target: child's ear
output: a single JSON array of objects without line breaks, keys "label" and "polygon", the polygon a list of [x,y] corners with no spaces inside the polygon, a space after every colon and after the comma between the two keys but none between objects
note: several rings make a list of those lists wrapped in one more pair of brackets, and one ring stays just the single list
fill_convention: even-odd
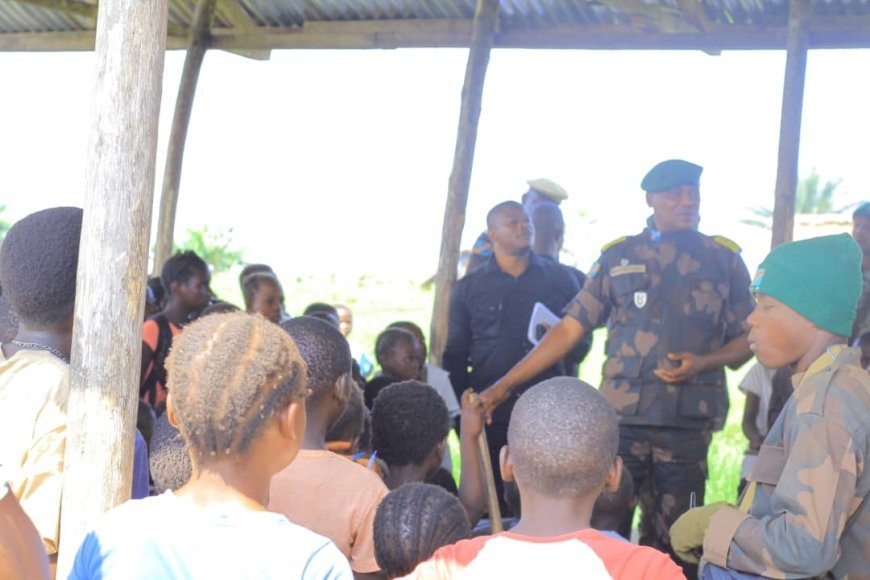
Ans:
[{"label": "child's ear", "polygon": [[508,445],[504,445],[501,449],[499,455],[499,466],[501,475],[503,481],[515,481],[514,468]]},{"label": "child's ear", "polygon": [[305,404],[304,400],[299,400],[293,402],[281,411],[277,417],[278,425],[281,435],[291,440],[300,440],[304,433],[306,420]]},{"label": "child's ear", "polygon": [[177,429],[179,428],[179,424],[177,418],[174,407],[173,399],[171,393],[168,393],[166,401],[166,412],[168,421],[171,426]]},{"label": "child's ear", "polygon": [[617,455],[614,458],[613,463],[608,471],[607,477],[605,481],[605,490],[611,493],[617,493],[622,475],[623,465],[621,457]]},{"label": "child's ear", "polygon": [[333,395],[342,405],[346,406],[349,401],[351,390],[352,377],[350,373],[345,373],[337,378],[333,385]]}]

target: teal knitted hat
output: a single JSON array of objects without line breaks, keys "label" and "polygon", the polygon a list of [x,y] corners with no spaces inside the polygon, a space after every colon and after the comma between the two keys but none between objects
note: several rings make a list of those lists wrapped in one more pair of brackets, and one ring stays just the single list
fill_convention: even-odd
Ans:
[{"label": "teal knitted hat", "polygon": [[782,302],[821,328],[840,336],[850,336],[857,306],[862,290],[862,253],[856,242],[847,234],[839,234],[783,244],[773,249],[760,266],[750,287],[752,291],[765,294]]}]

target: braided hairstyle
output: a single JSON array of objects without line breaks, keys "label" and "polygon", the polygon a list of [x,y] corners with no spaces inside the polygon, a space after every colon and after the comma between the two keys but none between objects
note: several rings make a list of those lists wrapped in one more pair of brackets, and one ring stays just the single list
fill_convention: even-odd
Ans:
[{"label": "braided hairstyle", "polygon": [[212,315],[195,321],[173,340],[172,349],[167,360],[168,388],[182,435],[189,446],[195,463],[212,456],[244,455],[270,419],[304,396],[306,384],[306,365],[292,339],[277,326],[258,316],[238,312]]},{"label": "braided hairstyle", "polygon": [[471,537],[471,529],[465,511],[457,498],[438,486],[422,483],[411,483],[402,486],[386,495],[378,507],[374,522],[375,557],[382,571],[390,578],[407,575],[420,563],[430,558],[437,549]]},{"label": "braided hairstyle", "polygon": [[450,423],[449,415],[444,401],[432,387],[418,381],[412,380],[393,384],[381,390],[375,400],[372,415],[373,446],[384,461],[391,466],[422,465],[428,455],[448,434]]}]

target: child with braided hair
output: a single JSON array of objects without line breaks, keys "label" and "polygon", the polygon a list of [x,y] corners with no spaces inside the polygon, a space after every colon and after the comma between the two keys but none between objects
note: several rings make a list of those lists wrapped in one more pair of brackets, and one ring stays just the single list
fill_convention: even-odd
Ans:
[{"label": "child with braided hair", "polygon": [[471,537],[471,530],[465,510],[457,498],[439,486],[423,483],[409,483],[389,493],[380,504],[375,519],[374,530],[376,555],[379,566],[389,579],[409,574],[419,563],[428,559],[439,548]]},{"label": "child with braided hair", "polygon": [[176,337],[167,362],[169,394],[167,400],[168,419],[180,430],[188,446],[193,469],[191,480],[177,491],[142,500],[128,502],[108,512],[85,539],[75,559],[71,578],[146,578],[169,577],[214,578],[270,577],[318,579],[352,578],[347,561],[329,540],[289,521],[285,516],[266,511],[271,478],[294,460],[302,444],[305,429],[306,365],[291,338],[277,326],[258,316],[241,313],[215,314],[195,321]]}]

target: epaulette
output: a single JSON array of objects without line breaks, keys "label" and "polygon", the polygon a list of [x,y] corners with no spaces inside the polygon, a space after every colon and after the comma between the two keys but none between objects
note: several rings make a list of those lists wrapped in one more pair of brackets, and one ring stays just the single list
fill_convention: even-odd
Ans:
[{"label": "epaulette", "polygon": [[628,240],[628,236],[622,236],[602,246],[601,252],[603,253],[615,246]]},{"label": "epaulette", "polygon": [[719,245],[729,250],[735,254],[739,254],[742,250],[738,244],[732,240],[723,236],[713,236],[713,241]]}]

